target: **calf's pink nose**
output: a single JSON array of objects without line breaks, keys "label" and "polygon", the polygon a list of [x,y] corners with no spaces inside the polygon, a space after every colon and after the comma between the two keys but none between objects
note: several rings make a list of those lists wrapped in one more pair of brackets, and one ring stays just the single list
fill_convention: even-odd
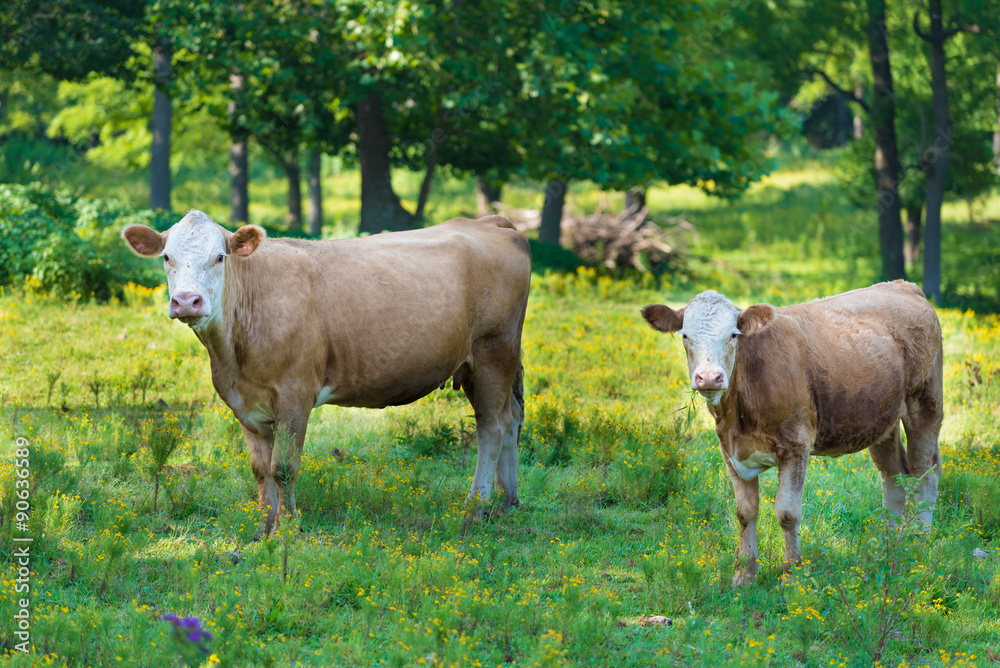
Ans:
[{"label": "calf's pink nose", "polygon": [[695,374],[694,379],[695,388],[699,390],[722,389],[723,387],[724,374],[720,371],[700,371]]},{"label": "calf's pink nose", "polygon": [[182,292],[173,296],[170,303],[169,316],[174,318],[205,315],[204,309],[205,303],[203,298],[200,294],[192,292]]}]

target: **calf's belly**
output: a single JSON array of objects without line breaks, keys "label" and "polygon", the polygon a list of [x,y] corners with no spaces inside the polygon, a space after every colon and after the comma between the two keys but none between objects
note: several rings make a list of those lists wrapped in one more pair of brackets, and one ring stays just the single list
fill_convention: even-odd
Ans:
[{"label": "calf's belly", "polygon": [[849,400],[827,401],[817,409],[817,432],[812,454],[823,456],[837,456],[859,452],[882,440],[899,422],[902,412],[902,392],[893,390],[878,394],[860,395]]}]

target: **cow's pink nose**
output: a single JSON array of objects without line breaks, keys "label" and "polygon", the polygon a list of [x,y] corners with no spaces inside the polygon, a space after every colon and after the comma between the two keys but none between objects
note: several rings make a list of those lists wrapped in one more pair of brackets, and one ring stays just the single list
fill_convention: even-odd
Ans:
[{"label": "cow's pink nose", "polygon": [[176,318],[194,316],[200,316],[205,314],[205,302],[203,298],[200,294],[192,292],[185,292],[174,295],[171,299],[169,313],[169,317]]},{"label": "cow's pink nose", "polygon": [[695,374],[694,379],[695,388],[699,390],[706,390],[723,389],[724,374],[720,371],[700,371]]}]

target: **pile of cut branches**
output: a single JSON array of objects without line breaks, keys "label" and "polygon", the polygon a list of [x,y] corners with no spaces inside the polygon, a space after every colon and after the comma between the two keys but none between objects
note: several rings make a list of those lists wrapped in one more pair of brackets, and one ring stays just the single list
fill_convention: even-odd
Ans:
[{"label": "pile of cut branches", "polygon": [[[565,207],[561,223],[561,244],[589,264],[614,270],[632,267],[642,272],[659,272],[674,262],[683,251],[684,244],[690,239],[697,240],[697,230],[683,215],[666,218],[659,222],[652,220],[647,207],[631,207],[615,213],[609,211],[604,201],[593,214],[578,214]],[[500,205],[500,213],[510,218],[522,233],[539,228],[541,215],[538,210],[506,208]]]}]

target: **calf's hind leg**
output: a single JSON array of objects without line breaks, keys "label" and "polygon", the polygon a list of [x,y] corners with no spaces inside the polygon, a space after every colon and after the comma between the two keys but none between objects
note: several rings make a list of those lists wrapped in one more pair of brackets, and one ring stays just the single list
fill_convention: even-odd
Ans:
[{"label": "calf's hind leg", "polygon": [[898,424],[881,440],[868,448],[871,456],[882,477],[883,499],[883,506],[897,518],[902,518],[906,502],[904,490],[897,484],[896,479],[899,474],[910,474],[907,458],[907,454],[902,444]]}]

